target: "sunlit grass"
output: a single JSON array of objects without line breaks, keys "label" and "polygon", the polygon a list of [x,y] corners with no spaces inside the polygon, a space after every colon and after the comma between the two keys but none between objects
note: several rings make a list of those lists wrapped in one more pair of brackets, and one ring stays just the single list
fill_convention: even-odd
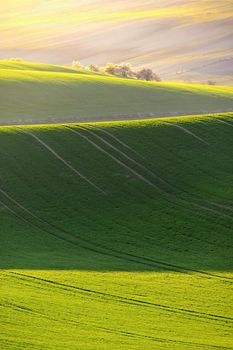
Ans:
[{"label": "sunlit grass", "polygon": [[138,81],[93,73],[61,66],[46,65],[23,62],[0,61],[0,92],[2,99],[0,111],[0,122],[18,122],[47,121],[51,120],[55,122],[60,120],[65,121],[80,120],[80,118],[88,120],[98,118],[113,118],[121,115],[150,114],[157,116],[169,114],[186,114],[225,111],[233,109],[233,87],[191,84],[165,83]]},{"label": "sunlit grass", "polygon": [[[188,275],[173,273],[130,273],[124,272],[110,273],[71,271],[43,271],[19,270],[15,272],[6,271],[0,275],[4,284],[1,294],[5,301],[4,313],[0,316],[3,349],[12,350],[30,347],[30,349],[101,349],[132,349],[139,350],[143,347],[153,349],[190,349],[195,350],[199,347],[212,350],[215,346],[231,349],[230,323],[221,318],[217,321],[208,314],[228,317],[233,316],[229,308],[231,297],[230,290],[226,288],[224,283],[220,281],[205,280],[194,275]],[[5,321],[14,320],[10,327]]]}]

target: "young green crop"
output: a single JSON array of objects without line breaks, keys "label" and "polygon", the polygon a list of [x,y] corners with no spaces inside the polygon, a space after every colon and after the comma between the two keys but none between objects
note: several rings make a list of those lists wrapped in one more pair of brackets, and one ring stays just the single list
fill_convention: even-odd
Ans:
[{"label": "young green crop", "polygon": [[1,175],[0,197],[1,311],[0,317],[1,329],[0,341],[2,350],[30,349],[127,350],[156,349],[193,350],[232,349],[232,285],[233,169],[232,165],[233,113],[124,122],[0,127],[0,153]]}]

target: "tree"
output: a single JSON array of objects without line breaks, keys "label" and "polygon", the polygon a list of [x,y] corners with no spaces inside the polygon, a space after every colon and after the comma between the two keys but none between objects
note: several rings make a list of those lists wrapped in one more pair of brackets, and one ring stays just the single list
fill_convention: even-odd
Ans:
[{"label": "tree", "polygon": [[125,78],[132,78],[136,76],[136,73],[132,70],[131,65],[130,63],[124,63],[117,65],[119,64],[108,63],[104,68],[104,70],[106,73],[114,75]]},{"label": "tree", "polygon": [[100,67],[98,65],[92,64],[90,66],[89,64],[88,70],[95,72],[100,72]]},{"label": "tree", "polygon": [[143,68],[140,70],[136,72],[132,67],[130,63],[115,64],[113,63],[107,63],[105,67],[98,67],[100,66],[94,64],[90,64],[88,67],[84,67],[79,61],[73,61],[72,64],[73,67],[79,69],[88,69],[89,71],[98,72],[102,71],[108,74],[109,74],[124,78],[139,79],[149,81],[161,81],[160,77],[151,69],[149,68]]},{"label": "tree", "polygon": [[157,76],[158,75],[151,70],[153,69],[146,68],[142,68],[141,70],[137,72],[137,78],[142,80],[151,81],[161,81],[161,79]]},{"label": "tree", "polygon": [[78,61],[76,60],[72,62],[72,67],[76,68],[77,69],[84,69],[85,67]]},{"label": "tree", "polygon": [[116,70],[115,74],[124,78],[130,78],[134,76],[135,74],[132,69],[130,63],[124,63],[120,65],[119,64],[116,68]]},{"label": "tree", "polygon": [[104,70],[106,73],[114,75],[115,73],[115,71],[117,67],[118,66],[112,63],[108,63],[104,68]]}]

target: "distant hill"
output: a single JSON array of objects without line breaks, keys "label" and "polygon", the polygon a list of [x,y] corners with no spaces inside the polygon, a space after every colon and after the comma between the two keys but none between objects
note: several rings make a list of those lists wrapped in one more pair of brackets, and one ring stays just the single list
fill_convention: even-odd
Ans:
[{"label": "distant hill", "polygon": [[76,70],[68,67],[24,62],[0,61],[0,94],[1,98],[0,115],[0,123],[50,122],[88,120],[143,118],[151,116],[160,116],[186,114],[208,113],[222,111],[233,111],[233,87],[215,86],[191,84],[146,82],[120,78],[97,73],[95,74],[86,70]]}]

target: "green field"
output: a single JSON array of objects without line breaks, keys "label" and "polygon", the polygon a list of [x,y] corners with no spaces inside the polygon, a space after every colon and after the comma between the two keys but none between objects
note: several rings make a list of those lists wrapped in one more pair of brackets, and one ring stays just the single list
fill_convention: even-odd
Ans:
[{"label": "green field", "polygon": [[[0,180],[1,291],[0,334],[1,350],[31,349],[58,350],[142,350],[196,350],[233,349],[233,302],[232,293],[233,273],[233,112],[212,115],[168,118],[141,121],[29,126],[4,126],[0,128]],[[98,78],[92,75],[88,82],[83,74],[45,72],[39,76],[36,72],[18,71],[9,73],[9,90],[15,84],[15,100],[30,90],[30,86],[38,90],[42,79],[44,88],[41,94],[54,93],[63,85],[66,96],[68,81],[74,91],[82,82],[90,93]],[[177,94],[186,96],[188,87],[178,88],[173,84],[138,83],[129,80],[124,86],[125,91],[135,87],[130,99],[136,91],[144,92],[151,103],[140,104],[141,108],[151,108],[156,101],[150,97],[156,91],[166,96],[173,91],[170,108]],[[206,106],[218,100],[220,110],[222,102],[232,106],[232,90],[214,87],[192,88],[193,93],[186,100],[205,97]],[[17,110],[23,115],[26,96],[21,108],[3,101],[0,120],[16,118]],[[95,103],[84,106],[83,97],[76,106],[80,116],[86,107],[93,116],[103,108],[96,93]],[[98,76],[99,91],[104,88],[121,89],[116,78]],[[30,118],[44,118],[50,107],[38,98],[41,108],[30,114]],[[106,100],[106,113],[115,113],[119,96],[115,95],[111,101]],[[62,101],[57,110],[57,117],[63,117]],[[125,113],[134,113],[122,102]],[[178,107],[185,113],[188,103]],[[193,109],[204,108],[194,104]],[[106,85],[101,85],[102,78]]]},{"label": "green field", "polygon": [[0,94],[1,98],[0,111],[0,123],[23,123],[40,122],[79,121],[84,120],[91,121],[109,119],[119,119],[122,115],[126,118],[137,116],[142,117],[149,114],[156,116],[190,114],[221,112],[233,111],[233,87],[199,85],[195,84],[161,83],[138,81],[93,73],[83,70],[76,70],[68,67],[22,62],[5,61],[0,62]]}]

